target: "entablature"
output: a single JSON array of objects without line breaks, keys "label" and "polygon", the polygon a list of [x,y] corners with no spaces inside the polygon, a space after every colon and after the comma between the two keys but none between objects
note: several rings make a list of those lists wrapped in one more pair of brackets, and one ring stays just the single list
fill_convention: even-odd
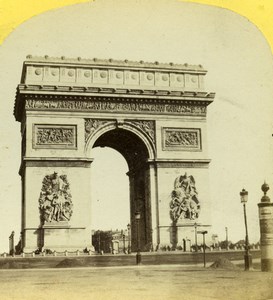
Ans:
[{"label": "entablature", "polygon": [[206,108],[214,99],[216,93],[208,93],[204,91],[204,83],[203,78],[207,72],[201,65],[175,64],[150,63],[140,62],[109,60],[68,59],[64,58],[34,57],[29,56],[24,63],[21,82],[18,86],[14,112],[16,120],[21,121],[24,110],[72,110],[76,111],[83,110],[100,112],[150,113],[192,115],[206,116]]},{"label": "entablature", "polygon": [[113,97],[102,95],[97,96],[93,95],[88,96],[53,94],[38,94],[22,93],[17,96],[14,113],[17,121],[21,121],[25,111],[64,111],[104,113],[147,114],[165,115],[174,116],[193,116],[206,117],[207,106],[212,100],[202,98],[198,99],[185,98],[184,100],[162,97],[153,98],[145,96],[140,97],[124,95],[121,97]]}]

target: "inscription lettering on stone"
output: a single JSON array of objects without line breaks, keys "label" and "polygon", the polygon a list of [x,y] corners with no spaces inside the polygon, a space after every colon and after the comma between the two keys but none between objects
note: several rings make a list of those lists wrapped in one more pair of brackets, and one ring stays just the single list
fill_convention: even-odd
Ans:
[{"label": "inscription lettering on stone", "polygon": [[57,148],[76,148],[76,126],[66,125],[40,125],[36,124],[35,126],[34,124],[34,147],[37,148],[46,148],[50,147]]},{"label": "inscription lettering on stone", "polygon": [[196,129],[176,128],[163,128],[163,149],[166,150],[201,150],[201,134],[200,129]]}]

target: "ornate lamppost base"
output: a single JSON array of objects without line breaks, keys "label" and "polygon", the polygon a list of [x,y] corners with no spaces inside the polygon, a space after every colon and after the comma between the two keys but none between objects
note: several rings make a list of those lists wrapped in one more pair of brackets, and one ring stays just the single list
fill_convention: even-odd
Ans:
[{"label": "ornate lamppost base", "polygon": [[136,264],[139,265],[141,264],[141,253],[138,251],[136,255]]},{"label": "ornate lamppost base", "polygon": [[250,254],[246,254],[244,255],[245,267],[245,271],[248,271],[253,269],[252,264],[252,255]]}]

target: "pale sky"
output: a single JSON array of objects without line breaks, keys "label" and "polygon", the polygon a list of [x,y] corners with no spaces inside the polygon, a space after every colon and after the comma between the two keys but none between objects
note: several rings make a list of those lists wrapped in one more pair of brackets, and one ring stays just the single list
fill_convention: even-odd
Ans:
[{"label": "pale sky", "polygon": [[[0,47],[0,76],[1,104],[0,151],[1,155],[0,168],[1,195],[0,230],[0,253],[8,249],[8,237],[13,229],[16,233],[16,243],[19,237],[21,218],[21,182],[18,172],[20,164],[20,124],[13,118],[13,109],[16,87],[20,80],[23,61],[28,54],[41,55],[92,58],[106,58],[197,64],[201,64],[209,71],[204,80],[207,92],[216,92],[215,101],[208,107],[208,134],[209,156],[212,160],[210,167],[210,184],[213,213],[213,232],[218,234],[221,240],[225,240],[225,227],[229,227],[229,238],[234,242],[245,237],[245,232],[242,206],[240,202],[239,192],[244,188],[249,191],[249,200],[247,210],[250,242],[257,242],[259,238],[258,211],[257,205],[262,195],[260,188],[265,179],[272,188],[268,194],[273,200],[272,109],[273,75],[271,50],[265,39],[256,27],[246,19],[230,11],[210,6],[172,1],[141,1],[99,0],[94,2],[76,5],[53,11],[34,17],[17,28]],[[116,166],[114,176],[122,175],[120,180],[125,181],[123,190],[113,194],[115,187],[107,186],[106,191],[110,190],[112,194],[95,193],[94,206],[98,213],[103,210],[109,222],[106,227],[115,229],[127,224],[129,219],[129,208],[126,184],[126,162],[122,160]],[[118,221],[112,218],[114,208],[113,204],[124,209]],[[108,175],[107,166],[118,160],[108,155],[104,156],[105,170]],[[97,155],[99,161],[104,154],[100,151]]]}]

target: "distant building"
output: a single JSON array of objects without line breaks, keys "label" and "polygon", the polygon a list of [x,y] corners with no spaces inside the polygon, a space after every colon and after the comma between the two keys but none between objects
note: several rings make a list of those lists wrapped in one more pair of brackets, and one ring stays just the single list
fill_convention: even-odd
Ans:
[{"label": "distant building", "polygon": [[111,253],[115,254],[122,253],[128,253],[130,245],[129,239],[128,232],[127,230],[121,230],[111,231],[113,230],[107,231],[102,231],[98,230],[93,232],[92,237],[92,244],[94,247],[96,252],[101,253],[101,252],[106,253]]},{"label": "distant building", "polygon": [[218,234],[212,234],[212,245],[214,248],[219,246],[219,241]]}]

